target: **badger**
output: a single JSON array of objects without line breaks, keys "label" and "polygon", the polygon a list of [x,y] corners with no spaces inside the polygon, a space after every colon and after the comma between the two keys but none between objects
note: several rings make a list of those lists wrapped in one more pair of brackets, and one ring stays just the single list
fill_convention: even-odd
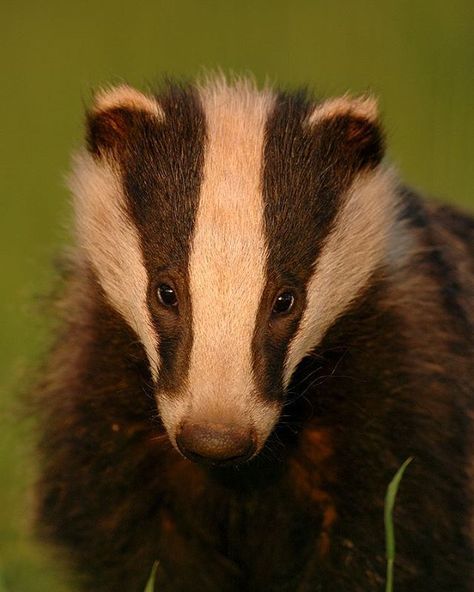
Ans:
[{"label": "badger", "polygon": [[220,76],[195,82],[168,82],[148,94],[124,84],[98,92],[87,114],[85,148],[75,155],[69,182],[74,202],[76,243],[64,272],[63,287],[56,309],[61,328],[35,393],[40,424],[40,474],[36,490],[38,531],[70,569],[77,589],[99,592],[142,592],[153,562],[157,562],[156,592],[365,592],[382,590],[385,582],[384,497],[389,480],[407,458],[414,458],[403,479],[396,505],[396,591],[466,592],[474,590],[474,355],[474,220],[453,208],[426,199],[404,184],[384,156],[385,143],[375,99],[370,96],[317,99],[309,92],[260,88],[249,79],[226,80]]}]

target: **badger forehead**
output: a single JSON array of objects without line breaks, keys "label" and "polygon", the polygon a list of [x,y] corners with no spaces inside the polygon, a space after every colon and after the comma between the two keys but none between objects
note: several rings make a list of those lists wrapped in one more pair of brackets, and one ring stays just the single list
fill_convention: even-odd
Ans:
[{"label": "badger forehead", "polygon": [[[210,389],[208,375],[232,377],[235,398],[246,383],[250,392],[258,389],[277,392],[287,382],[300,359],[323,338],[324,333],[357,296],[386,255],[397,215],[393,176],[380,166],[384,146],[373,100],[341,98],[318,103],[305,93],[286,93],[257,88],[247,79],[228,84],[220,78],[202,84],[168,87],[158,95],[145,95],[125,86],[99,94],[88,116],[88,151],[79,158],[72,176],[79,240],[110,302],[122,315],[143,341],[154,377],[164,376],[167,392],[179,387],[177,376],[183,376],[202,393]],[[299,290],[305,302],[299,314],[280,336],[280,342],[266,348],[264,328],[268,323],[268,308],[279,289],[288,285]],[[172,329],[162,321],[150,301],[157,281],[166,276],[176,285],[181,297],[180,318]],[[272,368],[281,367],[281,375],[273,379],[262,370],[269,361],[256,361],[262,351],[272,351]]]}]

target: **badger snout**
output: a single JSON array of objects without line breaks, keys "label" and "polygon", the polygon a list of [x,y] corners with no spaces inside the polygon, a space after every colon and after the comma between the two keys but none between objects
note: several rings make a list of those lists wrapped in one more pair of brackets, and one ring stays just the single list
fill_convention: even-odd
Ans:
[{"label": "badger snout", "polygon": [[257,448],[255,431],[251,428],[234,424],[220,423],[196,423],[189,421],[182,421],[176,436],[176,442],[179,449],[184,456],[193,461],[205,464],[220,465],[239,464],[251,458],[255,453]]}]

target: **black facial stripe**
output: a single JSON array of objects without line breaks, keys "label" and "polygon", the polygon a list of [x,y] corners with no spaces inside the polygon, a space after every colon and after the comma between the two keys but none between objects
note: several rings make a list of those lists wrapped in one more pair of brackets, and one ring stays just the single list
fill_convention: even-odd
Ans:
[{"label": "black facial stripe", "polygon": [[332,226],[336,215],[341,206],[341,199],[360,167],[358,163],[350,160],[342,134],[348,119],[344,117],[334,117],[312,126],[307,123],[314,106],[304,92],[295,95],[279,94],[273,113],[267,123],[264,157],[263,192],[265,211],[264,217],[268,250],[268,267],[270,277],[284,275],[295,276],[305,282],[311,274],[313,265]]},{"label": "black facial stripe", "polygon": [[[267,264],[267,284],[260,308],[253,342],[254,368],[261,394],[270,398],[281,396],[282,386],[283,366],[289,344],[298,329],[305,306],[307,284],[317,264],[317,260],[325,241],[333,226],[337,213],[341,208],[344,194],[361,168],[374,165],[377,159],[367,158],[367,150],[358,151],[346,141],[352,131],[348,126],[354,123],[346,116],[329,118],[311,126],[307,122],[314,105],[305,92],[294,94],[279,93],[272,113],[267,122],[262,181],[264,205],[264,220],[268,253]],[[300,307],[285,321],[281,321],[276,332],[267,322],[268,299],[266,295],[280,285],[293,284],[300,291]],[[355,121],[357,132],[362,123]]]},{"label": "black facial stripe", "polygon": [[[158,102],[165,115],[162,122],[143,113],[127,143],[127,149],[120,153],[124,187],[130,214],[139,231],[145,264],[147,268],[150,282],[149,295],[149,304],[154,324],[160,340],[159,353],[161,360],[160,385],[169,391],[178,388],[180,383],[186,376],[192,342],[192,315],[189,291],[188,263],[191,240],[198,206],[204,156],[205,130],[204,114],[197,94],[192,87],[168,86],[163,93],[157,95]],[[171,313],[156,305],[156,287],[162,282],[164,273],[164,283],[171,283],[177,291],[179,315],[169,318]]]},{"label": "black facial stripe", "polygon": [[143,114],[141,126],[130,139],[130,146],[123,164],[123,179],[130,210],[142,238],[146,260],[156,268],[172,265],[181,266],[188,261],[189,246],[198,205],[203,163],[205,130],[204,115],[197,95],[191,87],[170,86],[157,99],[164,113],[163,123]]}]

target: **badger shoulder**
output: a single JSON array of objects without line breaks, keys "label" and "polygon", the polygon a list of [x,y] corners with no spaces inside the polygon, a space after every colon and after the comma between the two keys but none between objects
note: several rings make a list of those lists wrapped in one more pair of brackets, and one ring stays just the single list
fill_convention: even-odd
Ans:
[{"label": "badger shoulder", "polygon": [[416,236],[418,256],[411,261],[415,273],[422,270],[415,263],[421,259],[429,269],[429,275],[441,286],[444,297],[442,307],[447,315],[451,314],[458,325],[464,324],[468,338],[474,335],[474,217],[470,213],[452,205],[443,204],[439,200],[419,195],[409,188],[402,186],[400,191],[401,195],[401,203],[400,216],[407,222],[412,234]]}]

